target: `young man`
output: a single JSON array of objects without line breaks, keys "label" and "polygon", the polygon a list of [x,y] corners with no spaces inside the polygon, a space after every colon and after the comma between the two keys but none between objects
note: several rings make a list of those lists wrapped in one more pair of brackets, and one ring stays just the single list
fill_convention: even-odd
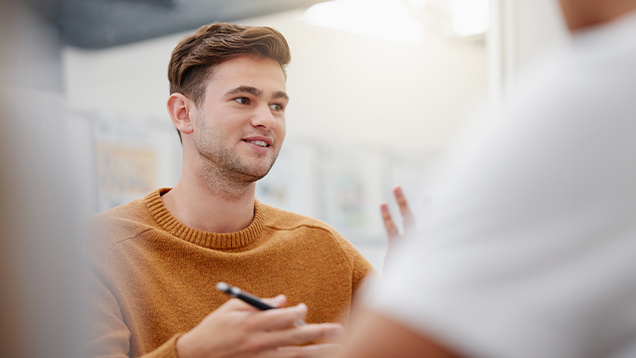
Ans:
[{"label": "young man", "polygon": [[402,357],[532,357],[555,358],[584,357],[636,357],[636,348],[636,194],[636,144],[636,0],[560,0],[566,21],[574,36],[571,51],[547,64],[533,78],[533,82],[508,109],[497,130],[448,166],[454,170],[433,195],[432,210],[420,239],[407,241],[389,258],[384,282],[366,302],[366,310],[359,315],[351,334],[352,340],[338,357],[359,358]]},{"label": "young man", "polygon": [[[283,36],[275,29],[216,23],[200,28],[196,33],[183,39],[174,50],[169,65],[170,96],[167,105],[170,116],[179,133],[183,147],[183,164],[181,176],[176,186],[153,191],[143,198],[101,214],[95,218],[96,248],[92,257],[96,270],[91,293],[96,316],[91,318],[99,325],[89,345],[95,357],[306,357],[323,356],[334,348],[328,344],[300,347],[296,345],[338,336],[343,326],[327,322],[346,322],[352,299],[362,279],[373,270],[368,262],[340,235],[322,222],[267,206],[254,199],[255,182],[267,174],[277,157],[285,137],[285,110],[288,103],[285,81],[285,67],[290,60],[289,48]],[[269,302],[276,307],[293,306],[269,311],[259,311],[239,300],[230,300],[215,288],[220,280],[262,297],[276,297]],[[310,324],[296,327],[292,324],[302,319]]]}]

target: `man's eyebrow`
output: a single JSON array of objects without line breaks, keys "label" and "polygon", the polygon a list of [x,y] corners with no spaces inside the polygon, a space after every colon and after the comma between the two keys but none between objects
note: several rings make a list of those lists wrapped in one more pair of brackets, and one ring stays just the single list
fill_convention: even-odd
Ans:
[{"label": "man's eyebrow", "polygon": [[[244,93],[250,94],[256,97],[260,97],[264,91],[251,86],[247,86],[243,85],[235,88],[225,93],[226,96],[235,95],[239,94]],[[273,99],[283,98],[289,102],[289,97],[286,92],[282,91],[275,91],[272,96]]]},{"label": "man's eyebrow", "polygon": [[282,91],[275,91],[272,98],[274,99],[283,98],[288,101],[289,101],[289,97],[286,92]]},{"label": "man's eyebrow", "polygon": [[250,86],[240,86],[238,87],[233,89],[225,93],[227,94],[224,95],[234,95],[244,93],[250,94],[256,97],[260,97],[263,93],[263,91],[254,87]]}]

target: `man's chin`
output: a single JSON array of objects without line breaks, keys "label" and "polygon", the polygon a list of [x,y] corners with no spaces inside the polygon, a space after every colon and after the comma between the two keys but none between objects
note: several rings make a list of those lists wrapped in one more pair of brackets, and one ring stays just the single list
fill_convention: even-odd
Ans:
[{"label": "man's chin", "polygon": [[236,174],[241,177],[242,177],[242,181],[247,182],[255,182],[261,179],[267,175],[271,169],[272,165],[266,168],[256,168],[254,166],[250,167],[247,167],[242,170],[236,171]]},{"label": "man's chin", "polygon": [[269,158],[270,160],[263,158],[241,158],[236,157],[232,158],[218,158],[217,161],[218,168],[220,168],[227,178],[238,183],[250,183],[258,181],[267,175],[273,166],[276,158]]},{"label": "man's chin", "polygon": [[257,181],[261,179],[267,175],[273,167],[275,160],[274,160],[269,163],[265,163],[261,161],[256,163],[249,163],[243,167],[243,170],[239,171],[244,175],[252,177],[254,179],[251,181]]},{"label": "man's chin", "polygon": [[266,176],[269,172],[271,168],[271,167],[266,170],[257,172],[248,173],[247,175],[252,176],[250,177],[254,179],[251,181],[256,181],[260,180]]}]

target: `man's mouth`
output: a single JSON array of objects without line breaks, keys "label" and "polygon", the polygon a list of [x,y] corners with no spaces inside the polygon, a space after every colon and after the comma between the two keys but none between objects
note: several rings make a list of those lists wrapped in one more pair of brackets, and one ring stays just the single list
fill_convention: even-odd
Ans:
[{"label": "man's mouth", "polygon": [[247,140],[244,142],[250,143],[263,147],[267,147],[269,146],[266,142],[262,141],[253,141]]}]

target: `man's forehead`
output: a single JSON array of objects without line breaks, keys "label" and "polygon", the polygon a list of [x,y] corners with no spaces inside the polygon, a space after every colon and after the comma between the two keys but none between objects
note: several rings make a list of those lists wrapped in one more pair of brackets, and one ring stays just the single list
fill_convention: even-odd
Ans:
[{"label": "man's forehead", "polygon": [[283,83],[286,82],[284,73],[280,65],[276,60],[269,58],[261,58],[247,55],[232,58],[214,66],[211,73],[212,77],[222,76],[243,77],[250,77],[254,78],[269,77],[280,79]]},{"label": "man's forehead", "polygon": [[249,93],[259,91],[261,95],[281,95],[277,92],[286,92],[286,83],[284,75],[277,61],[267,58],[259,58],[252,56],[240,56],[226,61],[216,66],[210,74],[208,81],[208,87],[214,87],[224,93],[232,91],[241,91]]}]

